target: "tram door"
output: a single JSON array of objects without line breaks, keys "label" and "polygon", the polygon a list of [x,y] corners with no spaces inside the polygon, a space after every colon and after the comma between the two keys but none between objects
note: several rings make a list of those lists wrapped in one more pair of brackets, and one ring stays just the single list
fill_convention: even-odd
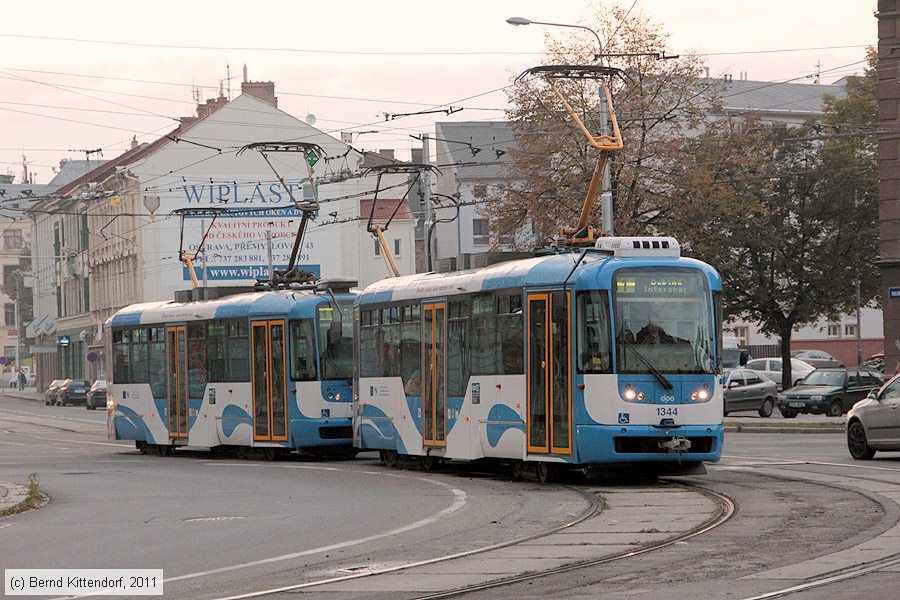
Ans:
[{"label": "tram door", "polygon": [[446,446],[446,345],[447,309],[446,303],[424,304],[423,317],[423,368],[422,415],[423,438],[425,446]]},{"label": "tram door", "polygon": [[167,382],[169,434],[171,438],[188,438],[188,382],[187,365],[188,359],[186,326],[167,327]]},{"label": "tram door", "polygon": [[571,362],[570,293],[561,291],[528,294],[527,361],[528,406],[527,413],[528,452],[570,454],[572,450],[571,432],[572,428],[572,396],[571,391],[572,369]]},{"label": "tram door", "polygon": [[252,321],[252,373],[254,441],[284,441],[288,440],[287,425],[287,403],[285,325],[284,320]]}]

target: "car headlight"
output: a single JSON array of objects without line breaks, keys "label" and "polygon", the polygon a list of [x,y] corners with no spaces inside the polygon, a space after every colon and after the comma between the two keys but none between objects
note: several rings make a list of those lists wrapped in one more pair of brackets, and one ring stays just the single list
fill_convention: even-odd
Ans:
[{"label": "car headlight", "polygon": [[823,400],[824,396],[820,395],[812,395],[810,399],[815,402],[818,402]]}]

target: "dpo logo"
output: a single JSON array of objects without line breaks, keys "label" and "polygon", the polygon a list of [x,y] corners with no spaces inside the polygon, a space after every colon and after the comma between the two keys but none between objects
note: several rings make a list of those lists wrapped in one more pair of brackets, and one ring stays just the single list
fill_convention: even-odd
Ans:
[{"label": "dpo logo", "polygon": [[673,402],[676,400],[675,399],[674,395],[663,395],[659,397],[660,401],[665,403],[669,402]]}]

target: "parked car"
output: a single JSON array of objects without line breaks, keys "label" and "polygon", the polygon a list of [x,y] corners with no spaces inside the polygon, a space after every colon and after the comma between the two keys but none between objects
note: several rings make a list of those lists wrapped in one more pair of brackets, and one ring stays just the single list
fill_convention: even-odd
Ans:
[{"label": "parked car", "polygon": [[809,349],[807,350],[799,350],[791,352],[792,357],[799,359],[817,368],[841,368],[846,367],[842,362],[826,352],[819,350]]},{"label": "parked car", "polygon": [[853,458],[859,460],[867,460],[872,458],[876,451],[900,451],[900,421],[896,417],[900,409],[900,375],[896,375],[877,391],[871,392],[865,399],[855,404],[848,413],[847,428],[847,438],[848,450]]},{"label": "parked car", "polygon": [[56,395],[60,386],[64,383],[64,380],[52,380],[45,392],[45,405],[51,405],[56,403]]},{"label": "parked car", "polygon": [[777,398],[776,383],[758,372],[747,369],[734,369],[725,372],[724,412],[726,416],[731,412],[754,410],[762,417],[769,417],[773,412]]},{"label": "parked car", "polygon": [[837,368],[835,369],[817,369],[802,380],[799,385],[784,391],[778,398],[778,409],[785,418],[793,418],[799,413],[827,414],[828,416],[839,417],[859,400],[866,398],[869,393],[880,388],[883,383],[880,374],[874,370]]},{"label": "parked car", "polygon": [[91,385],[89,381],[80,379],[68,379],[63,382],[58,391],[56,397],[56,404],[64,406],[68,404],[84,403]]},{"label": "parked car", "polygon": [[104,409],[106,408],[107,394],[107,382],[104,380],[95,380],[87,394],[85,405],[88,410],[94,410],[99,407]]},{"label": "parked car", "polygon": [[[782,360],[779,358],[765,358],[750,360],[744,367],[761,373],[776,383],[779,389],[782,389]],[[799,359],[791,358],[791,365],[793,384],[794,386],[807,375],[815,370],[815,367]],[[789,385],[785,387],[793,387]]]},{"label": "parked car", "polygon": [[885,358],[883,353],[879,353],[868,357],[867,359],[860,364],[860,368],[864,368],[876,370],[883,374],[885,367]]},{"label": "parked car", "polygon": [[747,349],[737,348],[724,348],[722,351],[722,369],[729,369],[743,367],[752,358]]}]

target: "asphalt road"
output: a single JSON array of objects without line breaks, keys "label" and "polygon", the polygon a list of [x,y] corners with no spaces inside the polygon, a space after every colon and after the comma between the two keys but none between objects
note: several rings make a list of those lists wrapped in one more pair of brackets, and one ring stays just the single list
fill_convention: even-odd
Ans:
[{"label": "asphalt road", "polygon": [[[166,576],[166,598],[221,597],[404,563],[534,534],[567,521],[587,509],[583,485],[540,485],[472,471],[427,473],[385,469],[371,455],[348,461],[306,461],[295,458],[272,462],[217,460],[207,453],[180,452],[174,457],[140,456],[130,444],[105,440],[105,414],[78,407],[50,407],[36,402],[0,396],[0,481],[26,482],[32,472],[51,501],[46,507],[0,521],[0,568],[163,568]],[[748,598],[807,580],[807,576],[778,574],[784,565],[824,562],[869,540],[876,540],[898,522],[900,508],[886,496],[900,495],[900,453],[879,453],[873,461],[860,464],[848,456],[843,434],[728,433],[722,463],[709,466],[709,474],[680,481],[702,485],[735,499],[736,513],[727,523],[698,538],[614,563],[465,596],[475,598]],[[894,598],[900,569],[887,569],[791,595],[798,598],[841,599],[862,593],[871,600]],[[308,597],[348,598],[395,598],[398,594],[362,588],[356,592],[306,591]],[[678,506],[660,507],[652,516],[663,524],[679,513]],[[605,493],[631,490],[626,484],[614,484]],[[296,591],[272,595],[292,599]]]}]

